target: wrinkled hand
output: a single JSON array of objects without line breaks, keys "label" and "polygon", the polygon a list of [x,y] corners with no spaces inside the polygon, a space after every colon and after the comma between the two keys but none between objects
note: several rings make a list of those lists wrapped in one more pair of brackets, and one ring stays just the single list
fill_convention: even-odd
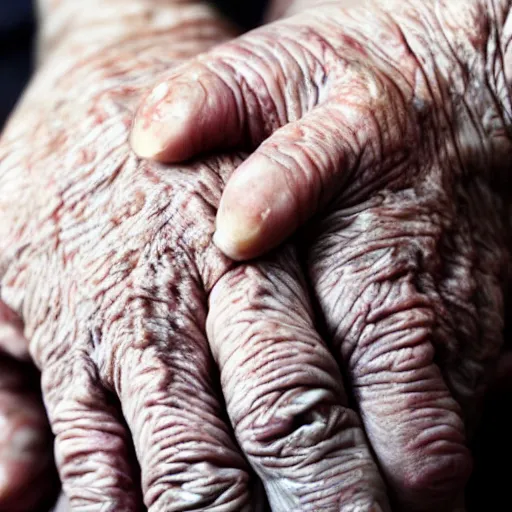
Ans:
[{"label": "wrinkled hand", "polygon": [[503,165],[510,151],[508,134],[511,113],[509,76],[512,64],[510,2],[503,0],[441,1],[366,1],[366,8],[346,10],[340,7],[342,0],[297,0],[295,10],[310,4],[316,7],[226,43],[176,69],[169,78],[156,87],[140,108],[132,135],[132,146],[140,156],[167,162],[179,161],[211,148],[261,145],[234,175],[225,191],[217,222],[217,243],[229,256],[241,259],[257,255],[278,244],[317,209],[340,196],[362,199],[384,188],[403,189],[427,180],[431,188],[437,185],[446,196],[450,191],[439,175],[451,175],[451,182],[471,167],[470,175],[483,174],[481,179],[496,178],[494,170]]},{"label": "wrinkled hand", "polygon": [[471,467],[465,434],[473,432],[487,384],[502,345],[504,294],[509,281],[510,241],[508,166],[511,155],[512,14],[509,1],[506,0],[368,2],[366,8],[343,10],[336,1],[314,1],[315,9],[299,13],[221,45],[174,70],[170,76],[152,90],[139,109],[131,137],[132,146],[140,156],[172,163],[215,148],[246,147],[256,150],[235,172],[225,188],[217,218],[216,244],[235,260],[253,257],[275,246],[320,208],[324,214],[300,234],[300,244],[334,352],[347,375],[368,436],[390,488],[405,510],[433,508],[461,490]]},{"label": "wrinkled hand", "polygon": [[[237,266],[212,244],[215,214],[225,180],[242,161],[236,156],[211,158],[203,162],[170,169],[140,160],[129,151],[128,135],[136,105],[161,72],[229,36],[210,10],[181,4],[159,16],[133,16],[133,20],[150,19],[135,31],[109,36],[105,22],[98,32],[88,26],[85,34],[70,30],[65,44],[51,50],[4,133],[0,146],[0,260],[1,300],[22,318],[31,356],[41,370],[43,395],[55,439],[56,461],[72,510],[131,512],[145,505],[151,512],[206,510],[241,512],[261,508],[259,486],[246,461],[250,463],[263,482],[273,511],[339,510],[389,510],[385,489],[356,412],[349,408],[337,364],[315,330],[312,309],[292,246],[259,263]],[[164,24],[179,12],[178,21],[171,27]]]}]

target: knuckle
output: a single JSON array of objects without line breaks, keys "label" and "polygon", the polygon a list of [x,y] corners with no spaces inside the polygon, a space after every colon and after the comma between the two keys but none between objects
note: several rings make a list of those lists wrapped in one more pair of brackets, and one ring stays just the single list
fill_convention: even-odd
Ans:
[{"label": "knuckle", "polygon": [[[281,406],[277,410],[266,401],[253,414],[249,414],[238,426],[236,431],[241,447],[264,482],[276,482],[266,490],[271,504],[287,503],[291,510],[335,510],[342,504],[357,503],[366,506],[379,495],[383,488],[379,474],[365,440],[365,436],[355,412],[342,406],[323,403],[326,398],[326,391],[316,390],[296,390],[290,394],[294,397],[288,406]],[[274,414],[267,414],[270,409]]]},{"label": "knuckle", "polygon": [[[310,402],[322,399],[326,393],[321,390],[311,390],[298,395],[291,404],[283,405],[276,410],[275,406],[270,408],[271,413],[267,412],[271,396],[255,411],[250,414],[247,419],[251,418],[251,425],[245,428],[244,421],[239,424],[237,430],[244,451],[251,456],[257,458],[264,457],[267,453],[272,454],[290,455],[294,454],[294,448],[302,447],[303,448],[316,446],[316,441],[324,439],[335,434],[332,424],[341,424],[344,411],[333,406],[323,408]],[[271,397],[273,403],[276,397]],[[284,452],[279,449],[284,447]]]},{"label": "knuckle", "polygon": [[150,512],[190,510],[216,510],[220,509],[235,512],[247,509],[250,502],[248,487],[249,476],[245,471],[235,468],[220,468],[216,465],[211,465],[207,463],[198,463],[184,473],[180,472],[168,471],[153,477],[151,484],[145,493],[144,501]]},{"label": "knuckle", "polygon": [[[331,391],[321,389],[295,388],[287,391],[275,392],[259,397],[253,401],[253,406],[236,425],[236,433],[242,448],[260,470],[266,472],[278,458],[283,470],[288,466],[300,467],[311,455],[311,450],[317,453],[324,451],[329,444],[333,450],[358,446],[363,444],[359,427],[359,421],[355,412],[337,405]],[[303,473],[300,478],[307,479],[314,476]]]}]

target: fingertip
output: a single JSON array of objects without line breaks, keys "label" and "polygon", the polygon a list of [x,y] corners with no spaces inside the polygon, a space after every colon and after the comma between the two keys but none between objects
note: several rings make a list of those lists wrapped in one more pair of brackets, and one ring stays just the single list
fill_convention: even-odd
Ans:
[{"label": "fingertip", "polygon": [[265,157],[256,153],[237,170],[227,185],[222,198],[216,220],[216,230],[213,241],[221,251],[229,257],[237,261],[246,260],[259,256],[276,247],[298,227],[297,204],[283,174]]},{"label": "fingertip", "polygon": [[205,91],[201,85],[192,81],[184,82],[171,79],[156,86],[143,101],[136,114],[130,135],[130,143],[133,150],[138,157],[167,163],[183,161],[192,156],[197,150],[197,133],[196,129],[200,123],[200,119],[206,100]]},{"label": "fingertip", "polygon": [[257,252],[254,248],[254,241],[247,237],[233,236],[233,233],[227,227],[223,227],[216,230],[213,236],[213,241],[217,248],[227,256],[233,260],[238,261],[244,261],[256,256]]},{"label": "fingertip", "polygon": [[12,461],[2,461],[0,464],[0,505],[8,500],[15,495],[24,487],[29,487],[32,483],[32,472],[27,464],[19,463]]}]

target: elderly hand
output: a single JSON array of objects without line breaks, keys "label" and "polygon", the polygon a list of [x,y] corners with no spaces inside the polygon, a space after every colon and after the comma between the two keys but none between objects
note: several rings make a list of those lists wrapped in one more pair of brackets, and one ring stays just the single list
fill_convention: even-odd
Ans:
[{"label": "elderly hand", "polygon": [[484,394],[502,344],[504,297],[510,279],[510,188],[508,180],[511,144],[512,3],[504,0],[438,1],[368,1],[364,7],[344,10],[338,1],[304,1],[291,3],[289,17],[217,47],[173,70],[148,96],[139,109],[131,137],[132,146],[141,157],[172,163],[215,148],[241,147],[254,149],[254,153],[236,170],[225,188],[217,217],[216,243],[230,258],[243,259],[258,255],[278,244],[319,209],[323,213],[297,237],[326,328],[327,337],[351,387],[370,442],[396,502],[405,510],[430,510],[447,504],[463,487],[472,465],[465,441],[474,429]]},{"label": "elderly hand", "polygon": [[[204,510],[234,512],[257,510],[265,504],[248,461],[260,477],[273,511],[389,510],[386,491],[357,414],[350,407],[335,360],[317,333],[306,285],[293,247],[286,247],[260,263],[237,265],[212,244],[215,214],[225,180],[242,161],[235,154],[170,168],[139,160],[129,149],[128,135],[136,105],[160,73],[231,36],[210,9],[193,2],[169,3],[128,0],[107,2],[114,13],[126,13],[125,23],[109,25],[108,11],[93,8],[77,17],[80,4],[73,0],[47,4],[70,16],[49,17],[42,34],[58,34],[66,26],[60,44],[46,38],[45,60],[4,133],[0,145],[0,260],[1,300],[23,320],[30,353],[42,373],[43,396],[55,438],[56,463],[73,511],[141,511],[143,502],[150,512]],[[465,456],[454,429],[456,457],[445,455],[455,463]],[[455,412],[438,413],[458,422]],[[104,20],[86,18],[102,12]],[[453,407],[447,395],[442,403]]]}]

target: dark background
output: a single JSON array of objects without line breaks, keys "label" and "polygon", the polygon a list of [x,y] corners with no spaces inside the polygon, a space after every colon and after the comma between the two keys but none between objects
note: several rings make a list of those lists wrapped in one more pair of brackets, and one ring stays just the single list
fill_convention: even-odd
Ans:
[{"label": "dark background", "polygon": [[31,0],[0,0],[0,129],[9,112],[13,106],[29,75],[31,67],[31,48],[34,25]]},{"label": "dark background", "polygon": [[[35,24],[31,0],[0,0],[0,129],[12,108],[29,77],[32,66],[32,47]],[[259,23],[267,0],[214,0],[215,4],[232,19],[244,29],[252,28]],[[78,2],[84,0],[73,0]]]}]

